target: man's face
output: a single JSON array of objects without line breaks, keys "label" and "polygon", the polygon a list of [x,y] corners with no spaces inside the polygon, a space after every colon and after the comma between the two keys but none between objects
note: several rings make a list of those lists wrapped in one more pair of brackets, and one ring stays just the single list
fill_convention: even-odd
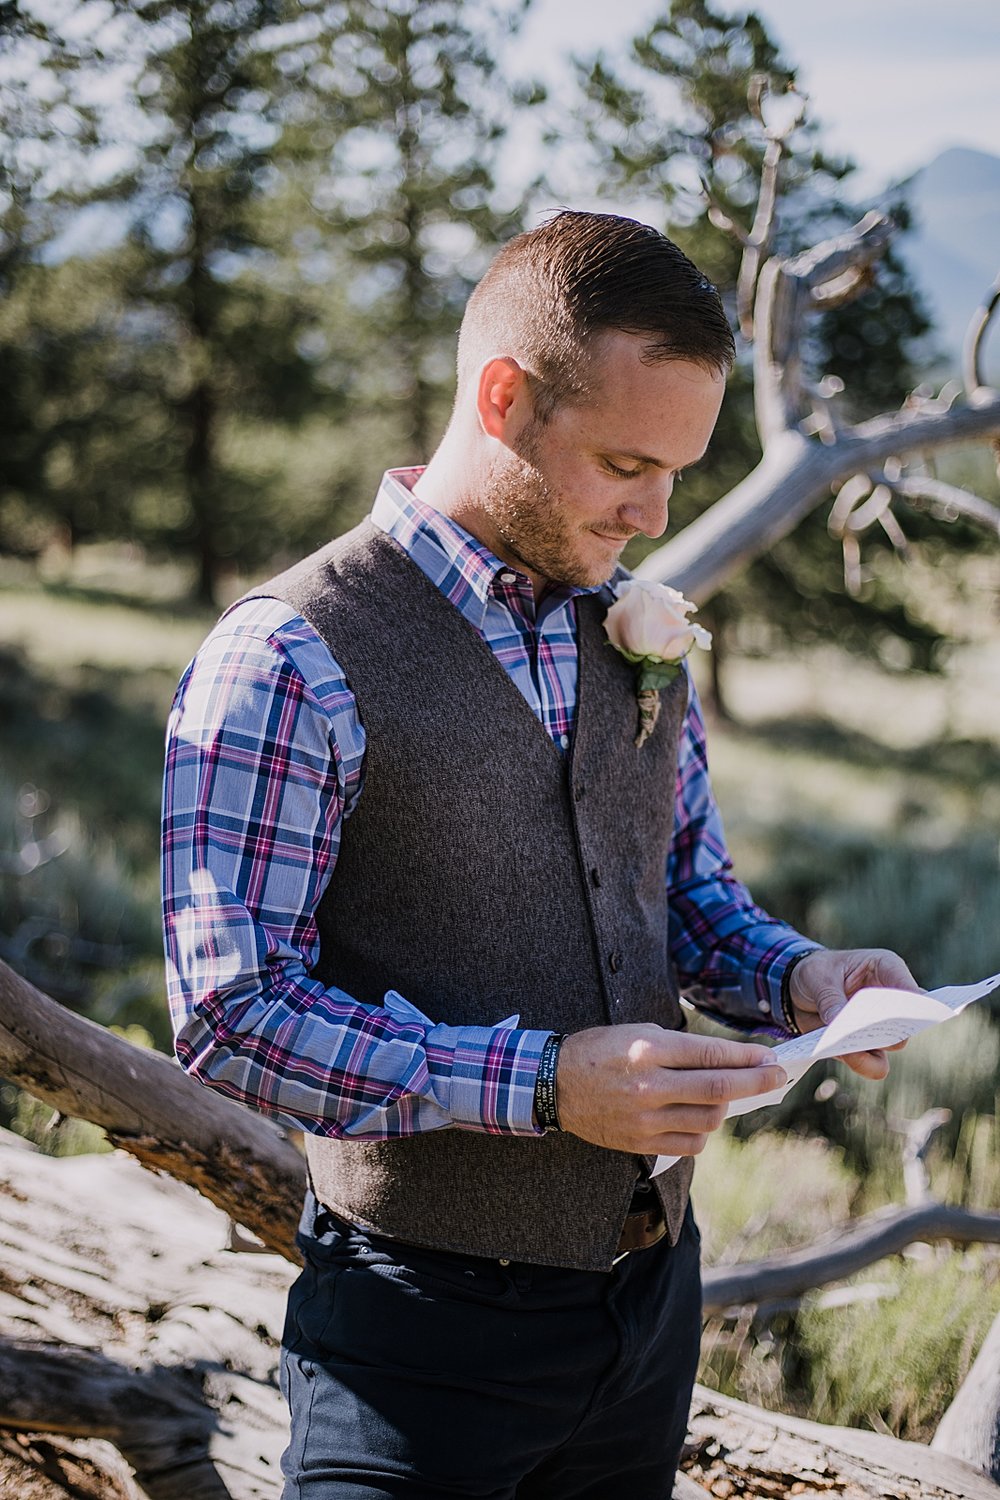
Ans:
[{"label": "man's face", "polygon": [[526,399],[508,445],[500,443],[486,495],[480,497],[493,536],[483,537],[501,557],[526,571],[538,587],[547,581],[592,587],[609,579],[626,544],[638,531],[655,538],[665,531],[670,493],[679,472],[702,457],[716,422],[724,390],[724,378],[687,361],[644,363],[641,356],[649,340],[637,335],[609,331],[596,341],[591,355],[589,393],[584,399],[558,407],[545,425],[536,420]]}]

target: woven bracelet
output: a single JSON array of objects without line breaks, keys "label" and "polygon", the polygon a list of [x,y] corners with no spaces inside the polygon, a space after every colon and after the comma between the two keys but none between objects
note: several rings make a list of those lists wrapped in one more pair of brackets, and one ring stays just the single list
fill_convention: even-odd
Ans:
[{"label": "woven bracelet", "polygon": [[794,1008],[791,996],[790,981],[792,973],[799,963],[815,949],[794,956],[790,961],[782,977],[780,995],[780,1008],[783,1021],[786,1027],[793,1035],[798,1036],[802,1035],[802,1031],[795,1017]]},{"label": "woven bracelet", "polygon": [[539,1063],[534,1096],[534,1106],[537,1119],[543,1129],[560,1129],[556,1098],[556,1073],[560,1046],[565,1038],[564,1035],[552,1034],[544,1044]]}]

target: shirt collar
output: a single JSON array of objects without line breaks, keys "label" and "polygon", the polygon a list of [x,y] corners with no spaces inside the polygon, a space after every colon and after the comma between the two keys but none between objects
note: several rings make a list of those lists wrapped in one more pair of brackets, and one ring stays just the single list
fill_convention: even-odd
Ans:
[{"label": "shirt collar", "polygon": [[[456,522],[417,498],[411,490],[424,470],[420,467],[389,470],[384,475],[371,512],[372,523],[394,539],[476,630],[481,631],[490,595],[500,598],[510,607],[522,584],[530,592],[527,579]],[[552,592],[561,601],[598,590],[566,585]]]}]

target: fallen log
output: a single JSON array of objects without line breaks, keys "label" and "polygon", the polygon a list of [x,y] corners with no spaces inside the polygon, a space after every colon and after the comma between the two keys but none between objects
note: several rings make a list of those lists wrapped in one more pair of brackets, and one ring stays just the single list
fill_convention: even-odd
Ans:
[{"label": "fallen log", "polygon": [[[145,1171],[124,1152],[56,1159],[0,1142],[0,1429],[9,1439],[0,1453],[0,1495],[25,1500],[32,1494],[24,1477],[33,1464],[53,1490],[56,1452],[79,1458],[78,1439],[96,1440],[126,1461],[141,1500],[274,1500],[281,1490],[279,1460],[286,1440],[287,1414],[276,1381],[286,1293],[296,1269],[279,1255],[240,1255],[227,1251],[228,1218],[189,1187]],[[96,1487],[94,1500],[135,1500],[128,1490]],[[79,1483],[64,1492],[75,1500],[89,1492]],[[17,1449],[10,1441],[16,1433],[29,1439]]]},{"label": "fallen log", "polygon": [[[281,1490],[279,1459],[287,1438],[287,1416],[277,1383],[280,1333],[293,1266],[276,1253],[249,1255],[228,1251],[228,1216],[184,1185],[144,1171],[125,1152],[52,1159],[0,1134],[0,1496],[39,1500],[277,1500]],[[835,1495],[846,1500],[1000,1500],[1000,1489],[958,1458],[882,1436],[805,1422],[763,1411],[698,1388],[692,1408],[689,1443],[674,1500],[695,1500],[698,1495],[766,1497]]]},{"label": "fallen log", "polygon": [[260,1238],[267,1247],[297,1262],[294,1236],[304,1193],[305,1171],[302,1155],[278,1126],[193,1081],[166,1056],[135,1045],[56,1003],[0,961],[0,1076],[20,1086],[64,1115],[86,1119],[104,1128],[109,1140],[147,1166],[189,1184]]},{"label": "fallen log", "polygon": [[863,1430],[829,1426],[760,1409],[697,1385],[691,1409],[685,1467],[686,1476],[697,1483],[703,1495],[758,1497],[796,1496],[801,1500],[830,1496],[840,1500],[1000,1500],[1000,1487],[966,1463],[918,1444]]}]

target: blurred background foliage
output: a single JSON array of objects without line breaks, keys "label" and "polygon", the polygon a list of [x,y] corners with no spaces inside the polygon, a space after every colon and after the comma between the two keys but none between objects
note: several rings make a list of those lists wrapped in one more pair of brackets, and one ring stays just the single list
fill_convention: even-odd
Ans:
[{"label": "blurred background foliage", "polygon": [[[163,725],[179,673],[227,600],[361,518],[383,468],[426,459],[448,419],[455,336],[465,299],[498,242],[562,203],[609,197],[671,233],[734,302],[738,252],[707,211],[702,178],[721,212],[749,224],[766,142],[746,103],[750,76],[766,72],[779,93],[796,75],[757,17],[681,0],[616,56],[577,59],[573,105],[504,72],[505,44],[528,5],[477,0],[76,0],[57,11],[0,6],[0,956],[57,999],[142,1044],[170,1050],[158,918],[158,825]],[[1000,968],[1000,765],[995,563],[982,540],[959,524],[904,517],[915,552],[907,564],[873,539],[859,597],[845,592],[840,554],[819,511],[710,602],[716,645],[701,688],[713,712],[713,770],[737,865],[763,905],[823,942],[895,946],[926,985],[972,980]],[[988,1005],[897,1057],[888,1084],[874,1089],[835,1065],[810,1074],[778,1110],[746,1117],[714,1139],[697,1178],[709,1260],[748,1257],[814,1239],[833,1222],[901,1198],[901,1130],[930,1106],[952,1111],[930,1155],[934,1190],[949,1201],[999,1208],[996,1101],[1000,1024]],[[710,1325],[702,1378],[762,1403],[926,1438],[1000,1303],[997,1256],[987,1248],[909,1257],[871,1270],[855,1303],[835,1308],[823,1296]],[[933,331],[901,263],[891,257],[863,298],[819,321],[803,354],[810,371],[842,383],[841,408],[851,419],[894,408],[936,365]],[[793,133],[783,178],[778,247],[794,253],[858,217],[849,163],[831,159],[808,121]],[[760,458],[744,347],[710,455],[675,493],[672,524],[680,527],[740,481]],[[99,1148],[101,1135],[0,1084],[0,1122],[58,1153]],[[942,459],[941,475],[996,499],[995,467],[983,450]],[[885,200],[905,233],[906,205],[899,192]]]}]

